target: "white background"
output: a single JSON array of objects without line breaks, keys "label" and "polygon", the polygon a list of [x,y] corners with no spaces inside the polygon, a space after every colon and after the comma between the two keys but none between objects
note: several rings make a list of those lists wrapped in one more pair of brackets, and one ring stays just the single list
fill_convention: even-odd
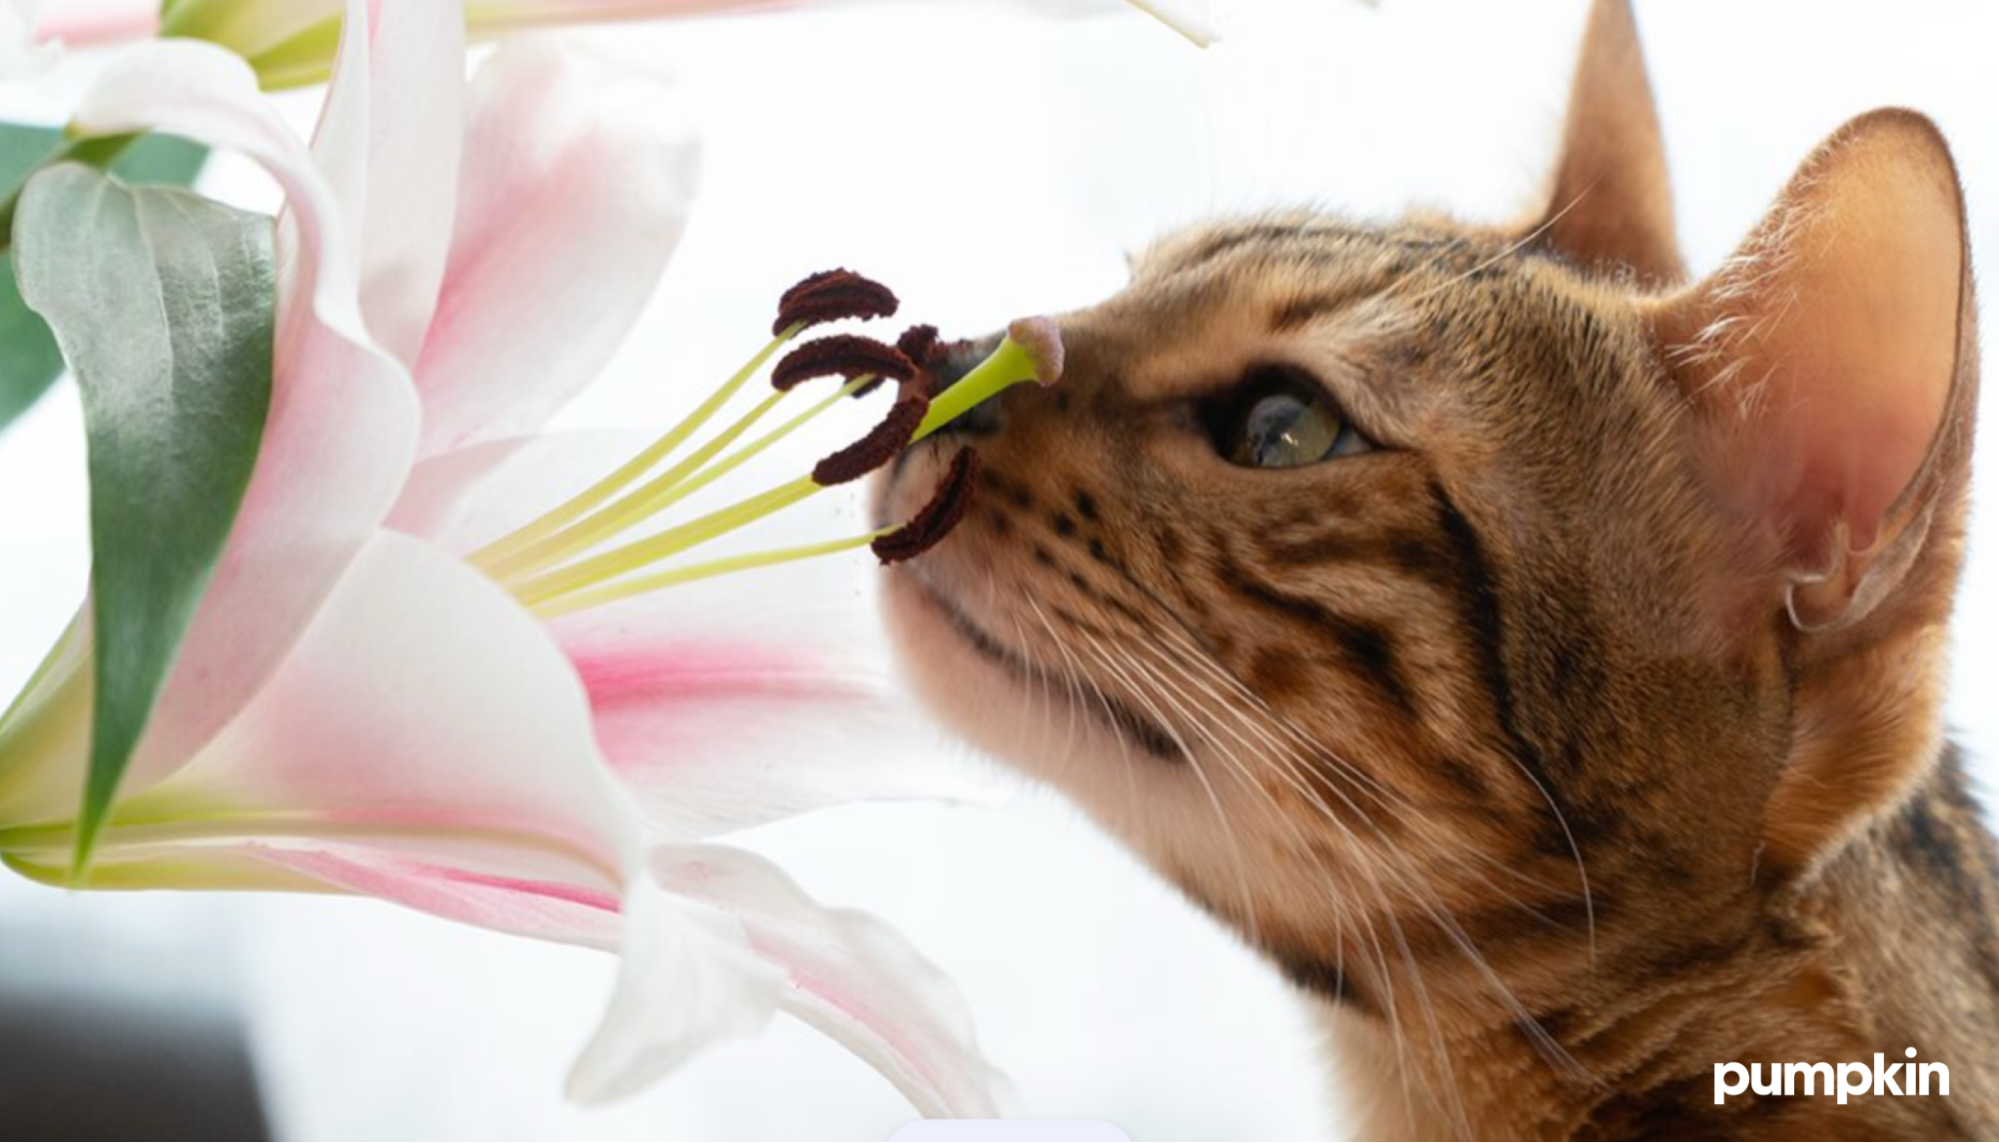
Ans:
[{"label": "white background", "polygon": [[[1096,299],[1118,287],[1125,253],[1165,227],[1209,213],[1307,202],[1374,217],[1418,201],[1487,220],[1510,216],[1529,201],[1551,155],[1582,12],[1581,0],[1502,4],[1324,0],[1218,0],[1228,39],[1205,56],[1138,18],[1048,21],[976,3],[902,3],[591,34],[602,49],[673,71],[708,141],[704,192],[691,231],[643,326],[609,374],[562,418],[570,426],[660,423],[754,348],[776,291],[808,270],[847,263],[895,284],[913,314],[961,333]],[[882,1081],[797,1025],[718,1050],[637,1100],[591,1113],[561,1103],[560,1078],[608,990],[607,960],[464,930],[361,900],[82,897],[0,882],[0,929],[87,941],[124,988],[232,997],[248,1014],[282,1134],[307,1137],[885,1137],[909,1112]],[[1338,1129],[1319,1092],[1313,1045],[1284,990],[1258,964],[1054,799],[995,777],[999,807],[857,806],[770,828],[750,838],[826,899],[873,909],[898,923],[965,986],[989,1047],[1036,1115],[1107,1117],[1138,1138],[1302,1137]],[[1954,141],[1972,207],[1974,252],[1990,257],[1999,242],[1999,8],[1975,4],[1641,2],[1638,9],[1671,151],[1685,247],[1697,270],[1725,256],[1812,144],[1850,115],[1890,102],[1928,111]],[[63,390],[0,439],[0,695],[17,686],[79,599],[87,565],[81,425],[73,394]],[[1999,745],[1999,527],[1980,514],[1959,612],[1952,718],[1989,783]],[[54,114],[89,62],[80,59],[35,91],[0,86],[0,114]],[[983,767],[941,744],[918,762]],[[213,178],[226,189],[250,185],[226,164]]]}]

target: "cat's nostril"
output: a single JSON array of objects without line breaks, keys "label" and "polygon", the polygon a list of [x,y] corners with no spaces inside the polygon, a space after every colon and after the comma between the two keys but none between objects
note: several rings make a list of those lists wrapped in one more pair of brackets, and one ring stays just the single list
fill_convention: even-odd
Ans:
[{"label": "cat's nostril", "polygon": [[982,338],[962,340],[936,346],[932,352],[918,362],[925,370],[929,393],[933,397],[959,380],[989,356],[998,346],[1003,335],[996,334]]},{"label": "cat's nostril", "polygon": [[1000,406],[1000,395],[996,394],[967,411],[949,426],[949,431],[965,436],[978,437],[989,437],[999,432],[1003,424],[1003,418]]}]

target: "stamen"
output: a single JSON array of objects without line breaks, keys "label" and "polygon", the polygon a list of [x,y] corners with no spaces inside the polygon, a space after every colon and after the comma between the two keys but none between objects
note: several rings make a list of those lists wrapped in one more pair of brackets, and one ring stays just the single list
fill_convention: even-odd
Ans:
[{"label": "stamen", "polygon": [[884,378],[906,381],[916,376],[917,366],[899,350],[875,339],[849,334],[840,334],[817,339],[799,345],[783,358],[772,372],[772,385],[782,392],[809,380],[838,374],[851,381],[865,374],[877,374],[877,379],[855,395],[862,395],[871,390]]},{"label": "stamen", "polygon": [[960,449],[928,503],[900,528],[874,540],[869,546],[883,565],[915,559],[940,543],[964,517],[972,500],[979,463],[976,451],[968,447]]},{"label": "stamen", "polygon": [[895,295],[884,285],[845,269],[835,269],[810,275],[787,291],[781,298],[778,316],[773,327],[774,334],[795,325],[809,326],[850,318],[892,317],[899,305]]},{"label": "stamen", "polygon": [[890,463],[910,442],[928,411],[930,400],[921,396],[909,396],[898,400],[879,424],[862,438],[819,461],[812,471],[812,480],[822,486],[832,486],[854,481]]}]

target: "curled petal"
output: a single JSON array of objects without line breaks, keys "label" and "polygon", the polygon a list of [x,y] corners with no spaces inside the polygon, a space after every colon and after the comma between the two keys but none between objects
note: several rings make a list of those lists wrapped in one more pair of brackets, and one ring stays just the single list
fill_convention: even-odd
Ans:
[{"label": "curled petal", "polygon": [[[207,44],[172,42],[148,46],[114,63],[85,97],[76,115],[76,128],[88,134],[120,134],[159,128],[246,155],[269,170],[286,192],[287,223],[281,236],[285,275],[279,307],[272,399],[258,461],[229,541],[126,778],[127,791],[140,791],[176,770],[229,721],[276,666],[395,499],[414,447],[418,409],[405,372],[369,337],[360,313],[358,233],[340,207],[341,197],[282,117],[258,93],[253,76],[239,59]],[[36,740],[55,746],[46,764],[77,767],[87,739],[39,732]],[[333,99],[369,77],[362,51],[344,56]],[[88,688],[88,670],[71,673],[69,685]],[[48,709],[75,712],[75,703],[53,702]]]},{"label": "curled petal", "polygon": [[865,913],[820,907],[775,865],[749,852],[717,846],[680,846],[657,849],[652,862],[660,884],[674,894],[723,909],[739,923],[754,954],[783,971],[786,983],[781,1002],[784,1010],[831,1036],[886,1076],[925,1117],[978,1119],[999,1116],[1011,1101],[1008,1083],[981,1055],[962,997],[946,977],[895,931]]},{"label": "curled petal", "polygon": [[725,910],[703,901],[682,899],[659,891],[648,875],[628,893],[619,979],[607,1014],[571,1071],[566,1091],[578,1103],[597,1103],[632,1094],[668,1072],[709,1043],[758,1032],[778,1008],[784,981],[782,971],[757,955],[739,920]]}]

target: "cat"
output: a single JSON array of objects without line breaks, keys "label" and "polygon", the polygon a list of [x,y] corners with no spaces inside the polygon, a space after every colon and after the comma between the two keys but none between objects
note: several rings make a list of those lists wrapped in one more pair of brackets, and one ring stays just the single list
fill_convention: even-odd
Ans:
[{"label": "cat", "polygon": [[[1516,226],[1478,226],[1420,213],[1385,226],[1289,212],[1199,226],[1153,245],[1116,297],[1057,319],[1067,359],[1060,385],[1016,388],[904,458],[874,492],[883,520],[908,515],[962,445],[983,458],[977,499],[959,530],[928,556],[885,573],[886,620],[917,692],[972,742],[1059,788],[1293,981],[1325,1027],[1332,1074],[1362,1137],[1991,1138],[1999,1129],[1999,863],[1943,724],[1949,616],[1964,550],[1978,359],[1963,197],[1946,141],[1922,115],[1889,108],[1852,119],[1811,155],[1734,257],[1697,282],[1682,267],[1656,112],[1627,0],[1599,0],[1591,10],[1547,207]],[[1893,1061],[1911,1048],[1951,1069],[1949,1096],[1717,1096],[1720,1064]],[[991,342],[964,344],[935,365],[933,385],[961,373]]]}]

